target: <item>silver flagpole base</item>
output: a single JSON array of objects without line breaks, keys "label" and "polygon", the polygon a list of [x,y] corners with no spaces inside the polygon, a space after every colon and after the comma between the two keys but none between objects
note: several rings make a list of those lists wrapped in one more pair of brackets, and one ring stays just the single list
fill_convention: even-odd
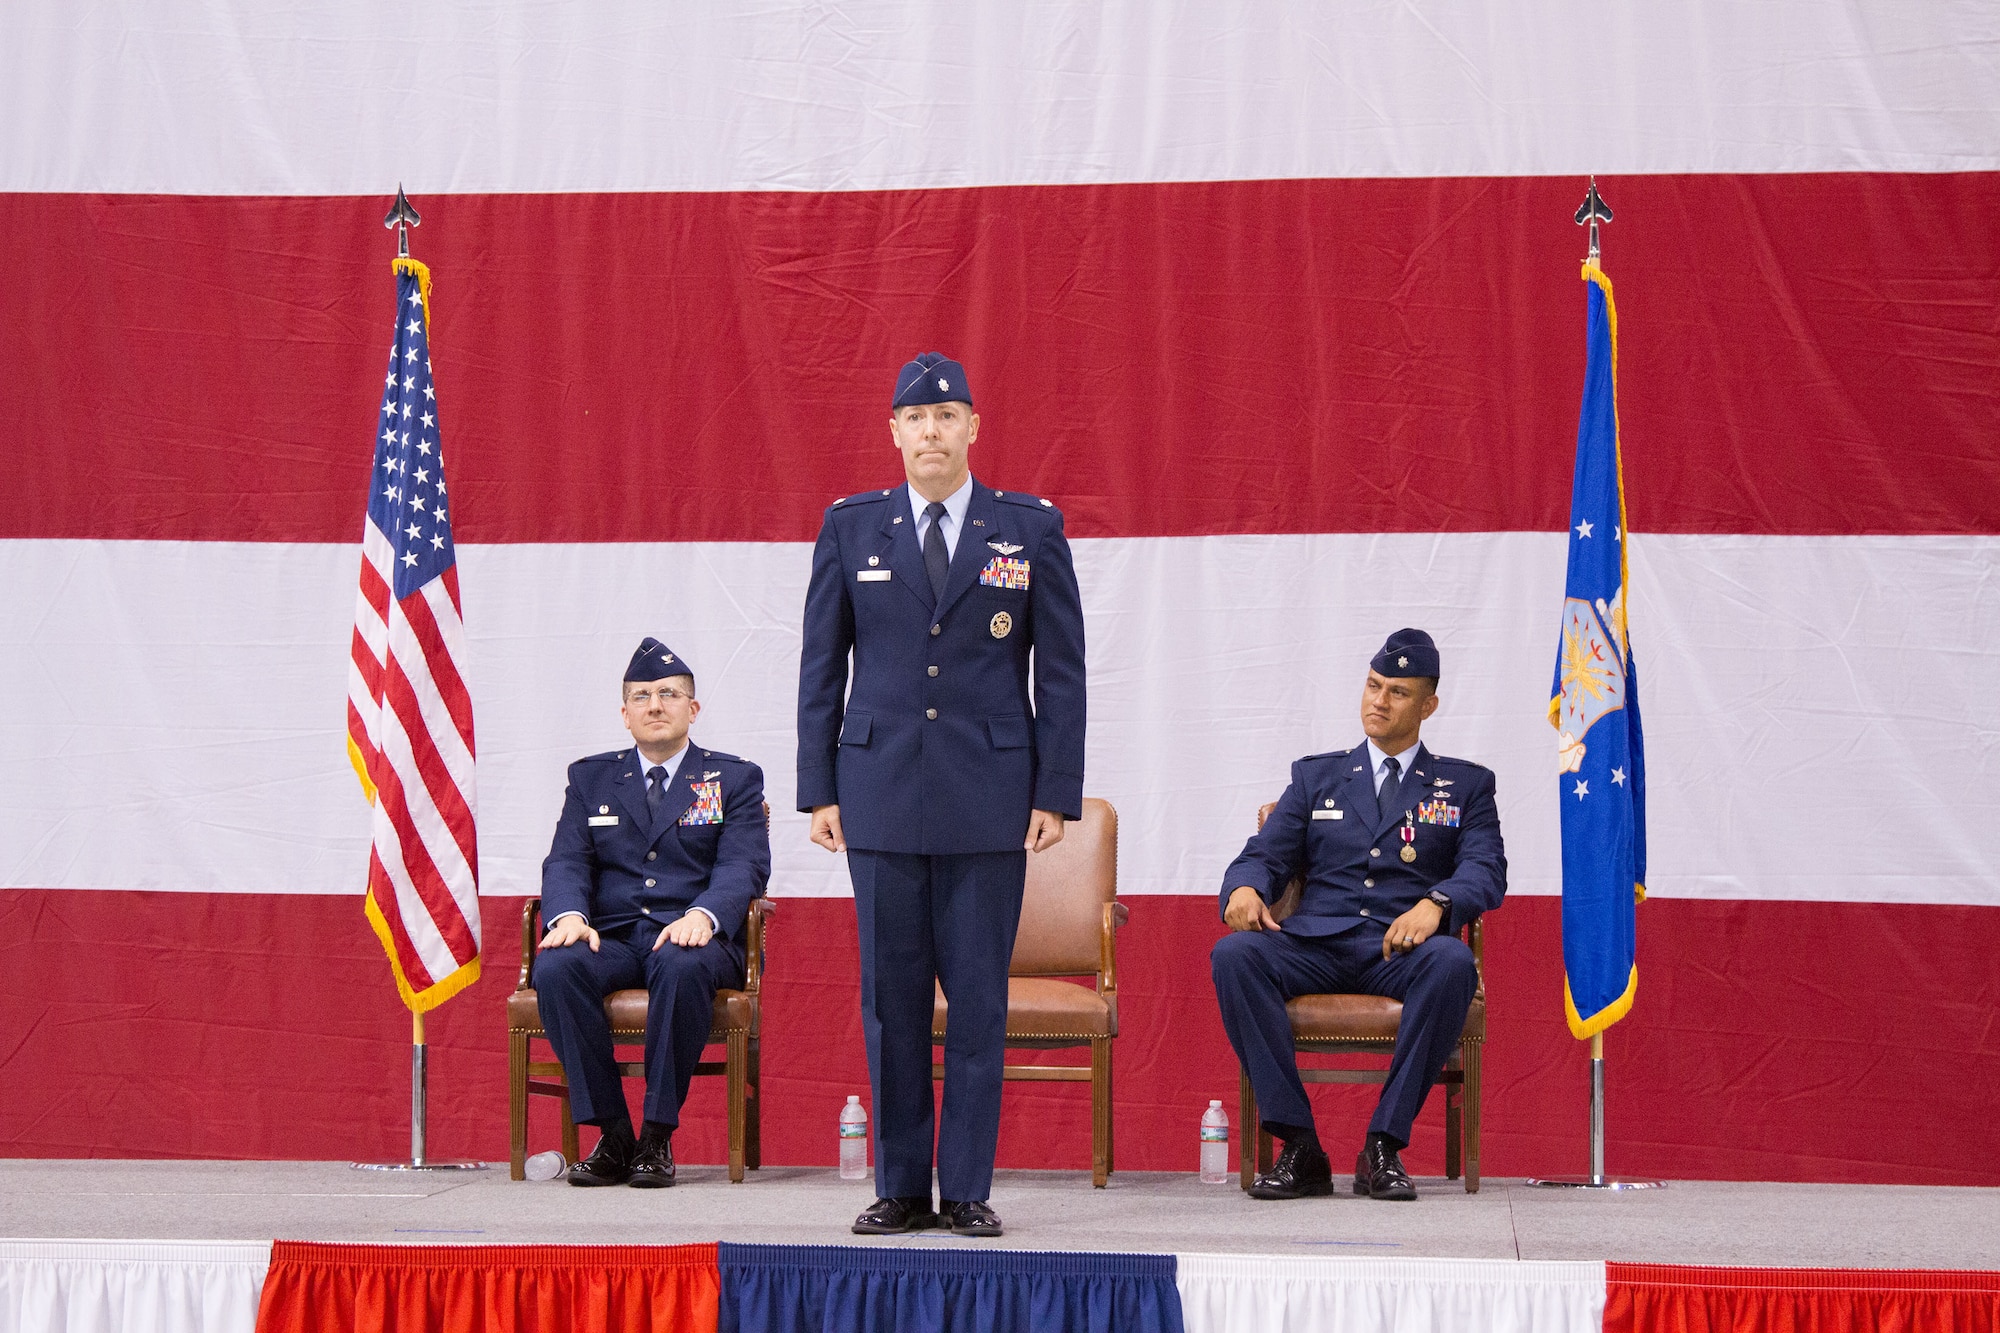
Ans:
[{"label": "silver flagpole base", "polygon": [[422,1014],[413,1014],[411,1146],[413,1158],[407,1162],[379,1163],[352,1163],[353,1169],[376,1171],[482,1171],[488,1169],[488,1163],[475,1161],[435,1161],[428,1158],[426,1150],[427,1118],[426,1100],[427,1082],[427,1047],[424,1041]]},{"label": "silver flagpole base", "polygon": [[1524,1183],[1534,1187],[1618,1190],[1665,1189],[1665,1182],[1654,1180],[1637,1180],[1607,1177],[1604,1173],[1605,1112],[1604,1062],[1602,1054],[1602,1037],[1600,1033],[1592,1039],[1590,1119],[1590,1175],[1530,1178]]}]

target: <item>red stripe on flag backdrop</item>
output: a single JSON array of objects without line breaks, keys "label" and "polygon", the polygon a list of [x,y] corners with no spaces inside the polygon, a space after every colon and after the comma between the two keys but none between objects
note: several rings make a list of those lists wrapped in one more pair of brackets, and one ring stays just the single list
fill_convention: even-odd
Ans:
[{"label": "red stripe on flag backdrop", "polygon": [[[414,243],[438,274],[435,335],[460,541],[809,540],[831,498],[895,476],[884,424],[893,368],[916,351],[941,347],[967,361],[985,420],[978,467],[993,482],[1058,497],[1078,537],[1305,531],[1552,530],[1562,526],[1581,377],[1578,179],[1496,178],[1278,181],[835,193],[567,194],[419,197],[426,220]],[[1633,523],[1641,532],[2000,533],[2000,228],[2000,175],[1804,174],[1610,178],[1606,261],[1621,299],[1621,401]],[[351,541],[369,466],[389,247],[378,198],[245,198],[0,195],[0,243],[36,258],[0,290],[0,424],[25,445],[0,454],[1,536]]]},{"label": "red stripe on flag backdrop", "polygon": [[[0,890],[0,1007],[17,1035],[0,1054],[0,1140],[13,1155],[321,1159],[393,1157],[407,1148],[409,1020],[384,981],[382,956],[347,896]],[[2000,908],[1653,899],[1639,938],[1641,1004],[1607,1035],[1611,1166],[1620,1173],[1681,1178],[2000,1186],[2000,1167],[1982,1147],[1990,1107],[2000,1100],[2000,1058],[1992,1016],[2000,1007],[1990,942],[2000,935]],[[1212,896],[1136,898],[1119,939],[1121,1034],[1114,1045],[1119,1164],[1125,1170],[1193,1170],[1201,1110],[1219,1096],[1235,1121],[1236,1075],[1209,980],[1208,949],[1221,930]],[[1494,1177],[1583,1171],[1587,1163],[1587,1046],[1570,1039],[1561,1013],[1560,900],[1524,896],[1488,916],[1484,1172]],[[853,905],[844,899],[784,899],[771,928],[763,1058],[767,1163],[832,1165],[844,1096],[867,1091]],[[479,983],[430,1015],[430,1147],[433,1154],[503,1160],[507,1149],[505,999],[517,977],[520,899],[482,900],[488,964]],[[1089,1096],[1080,1085],[1009,1084],[999,1164],[1089,1170]],[[683,1164],[725,1161],[722,1080],[697,1078],[676,1143]],[[1312,1094],[1330,1145],[1359,1139],[1376,1089],[1317,1087]],[[1442,1112],[1436,1098],[1420,1116],[1409,1162],[1420,1175],[1442,1173]],[[531,1146],[557,1145],[555,1105],[534,1098]]]}]

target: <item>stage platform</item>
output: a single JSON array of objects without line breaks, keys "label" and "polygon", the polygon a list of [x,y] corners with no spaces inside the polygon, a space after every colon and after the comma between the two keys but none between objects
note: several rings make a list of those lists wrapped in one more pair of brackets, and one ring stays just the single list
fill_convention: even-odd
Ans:
[{"label": "stage platform", "polygon": [[936,1247],[1340,1257],[1568,1260],[1773,1267],[2000,1269],[2000,1189],[1674,1181],[1666,1190],[1614,1193],[1535,1189],[1518,1180],[1487,1178],[1476,1196],[1440,1179],[1420,1179],[1416,1204],[1381,1203],[1350,1195],[1277,1203],[1250,1200],[1235,1185],[1203,1186],[1192,1173],[1120,1173],[1100,1192],[1079,1172],[1000,1172],[992,1196],[1008,1232],[997,1242],[974,1242],[937,1233],[889,1238],[854,1237],[847,1225],[872,1196],[869,1184],[840,1181],[832,1168],[768,1167],[731,1186],[721,1166],[683,1165],[678,1186],[670,1190],[578,1189],[562,1183],[511,1182],[504,1163],[473,1173],[379,1173],[354,1170],[344,1162],[0,1161],[0,1237],[45,1239],[294,1240],[399,1244],[673,1244],[699,1242]]}]

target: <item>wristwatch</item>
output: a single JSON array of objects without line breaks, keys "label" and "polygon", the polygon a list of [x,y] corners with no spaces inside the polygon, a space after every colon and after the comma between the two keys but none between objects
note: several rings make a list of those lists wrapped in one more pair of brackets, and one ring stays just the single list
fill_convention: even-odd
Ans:
[{"label": "wristwatch", "polygon": [[1452,914],[1452,901],[1448,895],[1436,890],[1432,890],[1427,895],[1428,900],[1438,906],[1442,913],[1444,922],[1449,922]]}]

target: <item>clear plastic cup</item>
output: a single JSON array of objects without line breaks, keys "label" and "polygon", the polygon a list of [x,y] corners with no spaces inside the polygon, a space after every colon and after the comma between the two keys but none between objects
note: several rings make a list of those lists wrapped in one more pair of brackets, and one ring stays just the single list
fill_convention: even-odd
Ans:
[{"label": "clear plastic cup", "polygon": [[530,1181],[543,1182],[554,1180],[563,1176],[569,1166],[561,1151],[552,1150],[535,1154],[527,1158],[524,1167],[526,1179]]}]

